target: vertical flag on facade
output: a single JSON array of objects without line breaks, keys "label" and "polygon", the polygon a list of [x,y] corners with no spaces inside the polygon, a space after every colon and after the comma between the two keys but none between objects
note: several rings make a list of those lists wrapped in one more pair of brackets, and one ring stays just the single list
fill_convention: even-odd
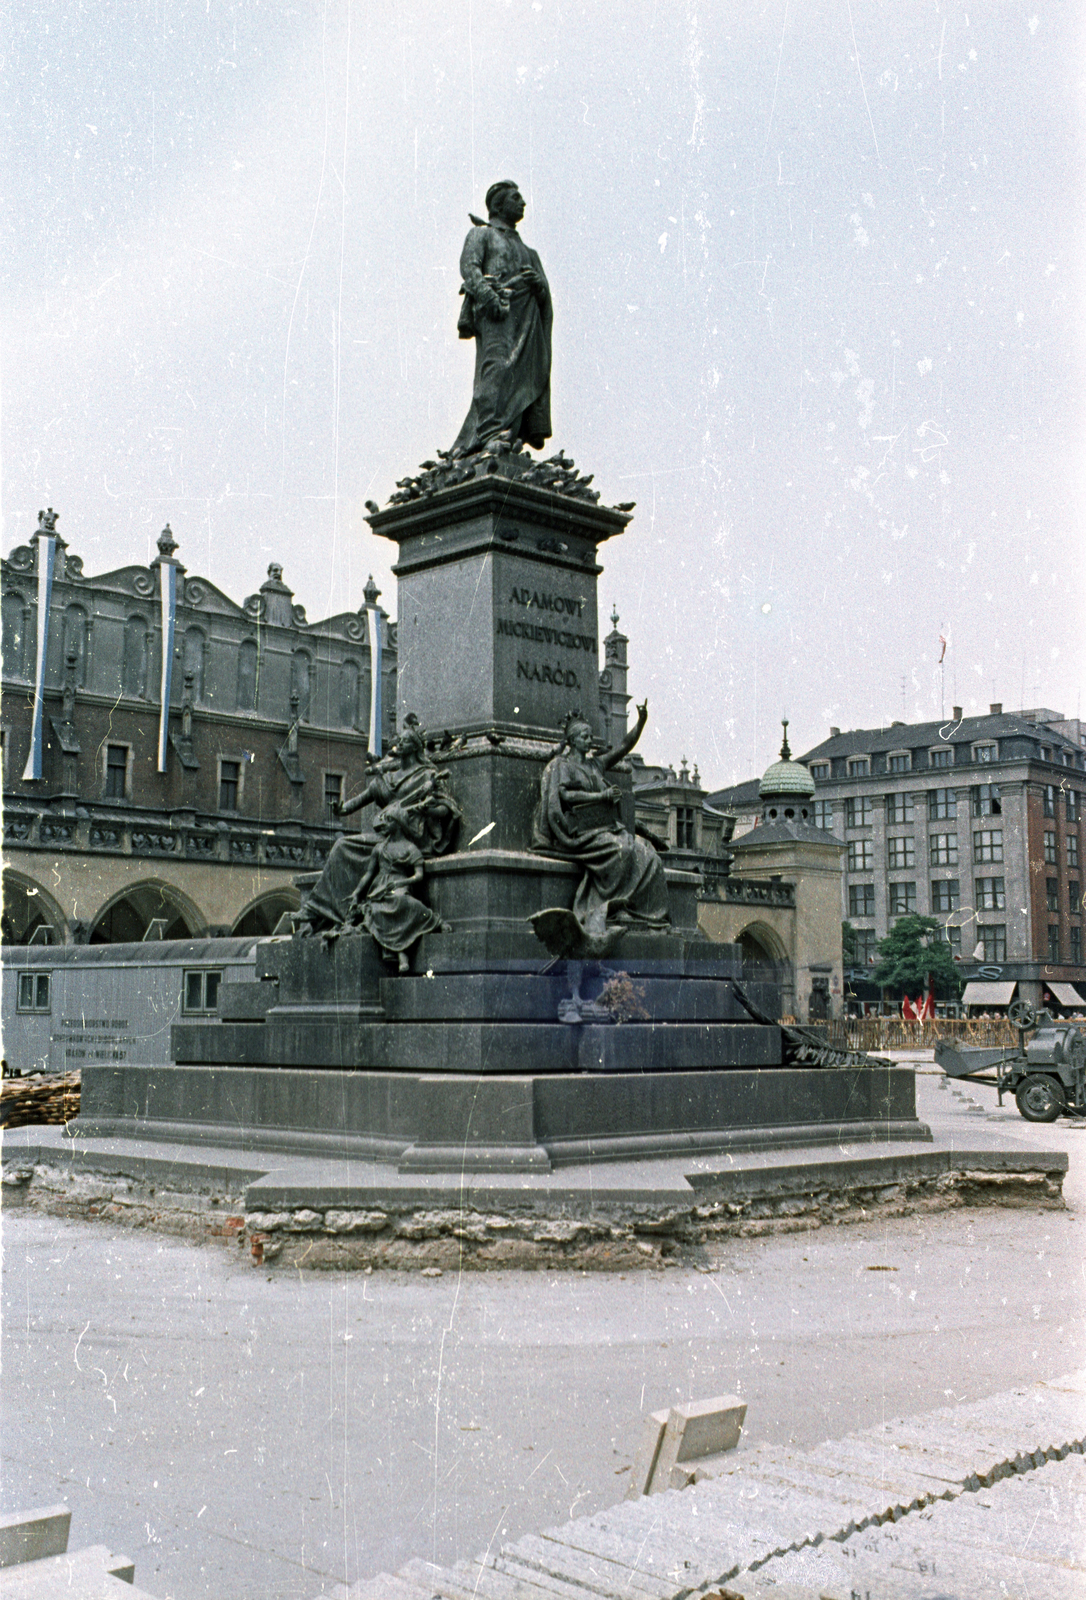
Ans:
[{"label": "vertical flag on facade", "polygon": [[177,565],[169,559],[159,562],[162,646],[160,692],[160,715],[158,749],[158,771],[163,774],[167,768],[168,726],[175,638]]},{"label": "vertical flag on facade", "polygon": [[375,604],[366,607],[371,673],[368,750],[371,755],[379,758],[382,753],[382,665],[381,612]]},{"label": "vertical flag on facade", "polygon": [[37,596],[37,652],[30,752],[23,775],[23,781],[40,780],[42,776],[43,704],[52,587],[56,552],[56,537],[39,534],[37,540],[38,591]]}]

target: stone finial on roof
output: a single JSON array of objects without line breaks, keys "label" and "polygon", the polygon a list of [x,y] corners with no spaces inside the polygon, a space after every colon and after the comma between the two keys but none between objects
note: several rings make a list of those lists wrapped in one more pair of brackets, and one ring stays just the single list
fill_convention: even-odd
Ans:
[{"label": "stone finial on roof", "polygon": [[613,603],[610,619],[612,623],[613,629],[617,630],[620,618],[617,609],[617,605]]},{"label": "stone finial on roof", "polygon": [[787,732],[788,724],[788,720],[786,717],[782,722],[783,736],[781,750],[780,754],[783,761],[791,761],[791,752],[788,743]]},{"label": "stone finial on roof", "polygon": [[174,537],[169,523],[167,522],[157,539],[157,547],[161,557],[166,560],[171,559],[179,544]]},{"label": "stone finial on roof", "polygon": [[377,587],[373,576],[371,573],[368,578],[363,592],[365,605],[368,607],[376,607],[381,592]]}]

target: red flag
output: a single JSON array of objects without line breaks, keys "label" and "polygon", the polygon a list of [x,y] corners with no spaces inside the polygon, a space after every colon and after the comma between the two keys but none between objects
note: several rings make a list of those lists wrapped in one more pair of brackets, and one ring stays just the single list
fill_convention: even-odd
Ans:
[{"label": "red flag", "polygon": [[947,642],[944,636],[940,635],[939,640],[942,648],[939,658],[938,664],[940,664],[944,661],[947,646]]}]

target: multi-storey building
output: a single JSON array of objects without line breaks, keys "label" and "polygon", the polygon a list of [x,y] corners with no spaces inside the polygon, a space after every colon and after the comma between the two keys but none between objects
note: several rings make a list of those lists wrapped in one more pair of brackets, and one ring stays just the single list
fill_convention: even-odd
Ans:
[{"label": "multi-storey building", "polygon": [[[987,716],[964,718],[958,706],[948,721],[844,732],[839,729],[801,758],[814,780],[813,822],[845,843],[842,916],[855,929],[860,965],[873,965],[875,948],[899,915],[915,912],[937,918],[956,957],[1035,1002],[1068,986],[1067,1003],[1074,1004],[1086,974],[1083,945],[1083,811],[1086,806],[1086,726],[1043,708],[1007,714],[995,703]],[[755,805],[748,783],[711,795],[712,805],[749,819]]]},{"label": "multi-storey building", "polygon": [[[204,578],[186,575],[168,527],[159,539],[157,560],[89,577],[59,537],[50,511],[31,541],[2,562],[2,741],[4,808],[3,936],[6,942],[115,942],[146,937],[268,932],[298,900],[294,876],[321,865],[337,833],[330,804],[363,784],[372,705],[379,705],[383,738],[392,734],[396,663],[395,634],[371,580],[362,610],[310,624],[274,563],[260,591],[239,606]],[[163,674],[163,616],[174,637],[170,673]],[[35,689],[40,664],[43,692],[35,754]],[[381,695],[373,697],[371,652],[378,657]]]}]

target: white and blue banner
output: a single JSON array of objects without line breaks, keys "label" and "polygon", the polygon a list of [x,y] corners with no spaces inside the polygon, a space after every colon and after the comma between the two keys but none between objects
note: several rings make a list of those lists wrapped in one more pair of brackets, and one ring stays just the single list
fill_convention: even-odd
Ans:
[{"label": "white and blue banner", "polygon": [[381,615],[377,606],[368,606],[367,619],[371,674],[368,749],[370,754],[379,758],[382,753],[382,660]]},{"label": "white and blue banner", "polygon": [[175,642],[177,566],[172,562],[163,561],[159,564],[160,584],[162,653],[161,658],[160,713],[158,748],[158,771],[163,774],[167,769],[168,727]]},{"label": "white and blue banner", "polygon": [[23,781],[42,779],[43,705],[51,598],[56,552],[56,537],[40,535],[37,539],[38,592],[37,597],[37,652],[30,752],[23,775]]}]

